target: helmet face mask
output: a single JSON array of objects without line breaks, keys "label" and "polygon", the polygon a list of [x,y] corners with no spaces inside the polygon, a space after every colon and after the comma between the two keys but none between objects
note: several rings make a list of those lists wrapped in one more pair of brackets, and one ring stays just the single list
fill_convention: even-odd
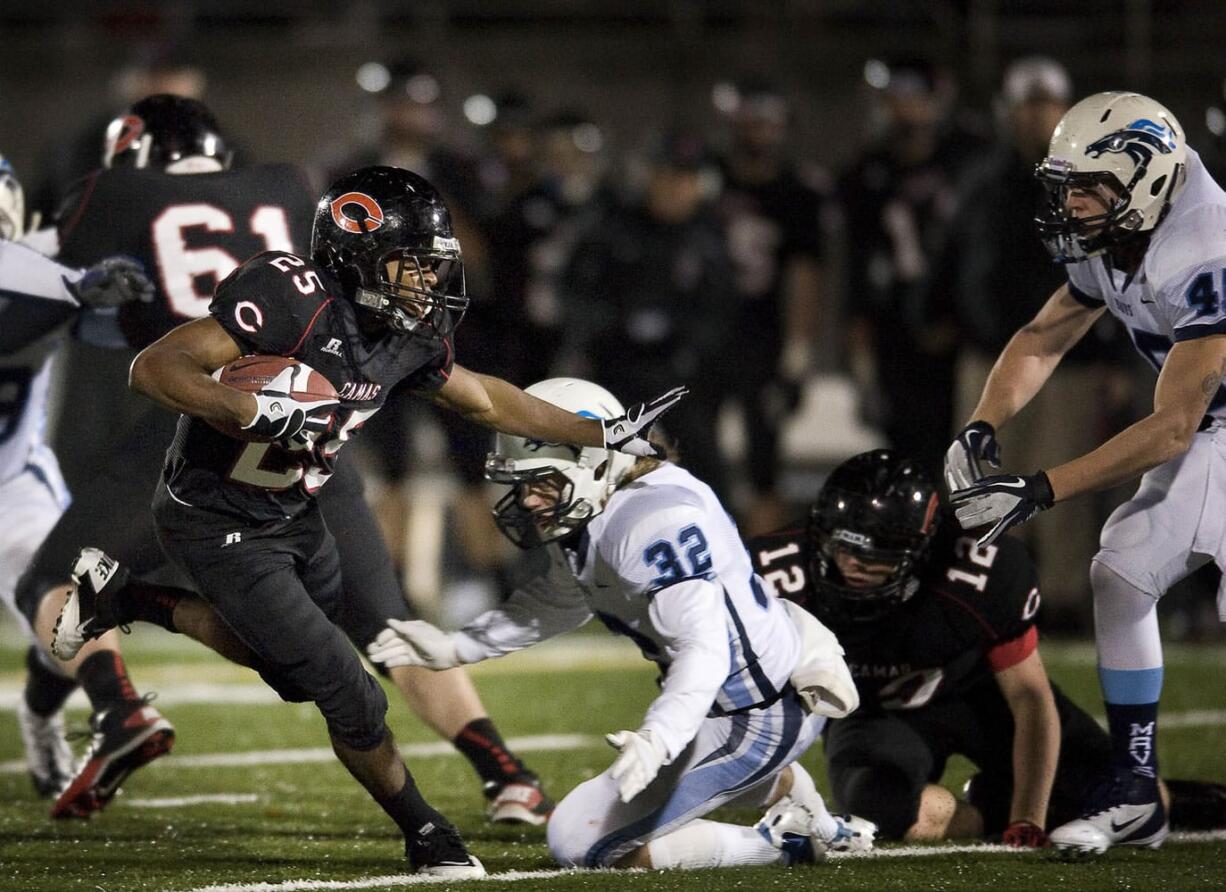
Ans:
[{"label": "helmet face mask", "polygon": [[[511,485],[511,489],[496,503],[494,510],[495,521],[501,532],[518,547],[527,549],[565,538],[580,529],[599,511],[587,499],[575,499],[575,484],[561,467],[546,466],[518,471],[508,467],[496,456],[491,456],[486,465],[486,477],[492,482]],[[528,507],[525,503],[530,494],[536,498],[538,507]]]},{"label": "helmet face mask", "polygon": [[[856,456],[834,470],[810,512],[809,533],[818,611],[837,623],[875,621],[913,596],[920,586],[918,575],[936,530],[938,501],[936,490],[914,463],[885,449]],[[840,557],[850,572],[840,569]]]},{"label": "helmet face mask", "polygon": [[438,339],[449,337],[460,323],[468,305],[461,248],[453,234],[449,212],[439,193],[422,177],[400,168],[377,166],[359,169],[335,181],[317,204],[312,235],[312,259],[337,276],[346,296],[362,309],[374,315],[394,331]]},{"label": "helmet face mask", "polygon": [[[627,471],[634,465],[636,457],[599,447],[584,447],[548,442],[498,433],[494,451],[486,458],[485,477],[492,482],[513,487],[495,504],[494,517],[499,528],[515,545],[526,549],[570,537],[603,511],[608,500]],[[625,414],[621,403],[602,387],[580,379],[558,378],[539,382],[528,387],[525,392],[558,407],[592,419],[609,419]]]},{"label": "helmet face mask", "polygon": [[[1036,167],[1036,175],[1045,190],[1045,201],[1036,219],[1039,234],[1053,259],[1061,263],[1079,262],[1123,246],[1151,231],[1161,222],[1184,182],[1187,152],[1182,130],[1172,114],[1152,99],[1133,93],[1099,93],[1080,101],[1065,114],[1052,136],[1047,157]],[[1070,211],[1069,198],[1076,193],[1093,196],[1103,205],[1102,213],[1077,216]]]},{"label": "helmet face mask", "polygon": [[103,168],[126,167],[159,169],[171,173],[191,173],[212,172],[229,168],[233,156],[219,131],[216,120],[205,105],[195,100],[168,94],[160,94],[148,97],[132,105],[127,113],[112,120],[107,129],[103,155]]}]

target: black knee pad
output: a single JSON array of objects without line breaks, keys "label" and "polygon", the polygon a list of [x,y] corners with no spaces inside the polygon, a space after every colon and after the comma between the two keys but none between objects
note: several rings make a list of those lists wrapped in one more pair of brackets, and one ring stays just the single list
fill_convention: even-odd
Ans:
[{"label": "black knee pad", "polygon": [[872,821],[878,825],[878,838],[900,840],[915,822],[918,815],[922,786],[918,791],[905,773],[886,765],[863,765],[841,771],[842,779],[837,795],[837,801],[843,810]]},{"label": "black knee pad", "polygon": [[385,734],[385,719],[388,703],[382,688],[374,677],[363,671],[361,675],[363,680],[360,686],[346,686],[344,690],[338,688],[316,702],[325,719],[329,733],[335,740],[355,750],[369,750],[379,745]]},{"label": "black knee pad", "polygon": [[37,616],[39,605],[45,593],[56,586],[68,581],[68,573],[64,571],[62,579],[57,579],[40,570],[37,557],[18,579],[15,591],[15,603],[18,610],[33,627]]}]

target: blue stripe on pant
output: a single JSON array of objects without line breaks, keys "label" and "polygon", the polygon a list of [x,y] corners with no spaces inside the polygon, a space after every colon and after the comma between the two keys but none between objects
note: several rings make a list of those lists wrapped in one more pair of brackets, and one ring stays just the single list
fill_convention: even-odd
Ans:
[{"label": "blue stripe on pant", "polygon": [[664,804],[653,812],[597,841],[583,858],[587,867],[608,866],[634,847],[637,840],[659,836],[711,811],[771,776],[783,768],[797,743],[806,715],[797,698],[790,695],[766,710],[730,716],[732,728],[724,744],[697,762],[696,766],[682,776]]}]

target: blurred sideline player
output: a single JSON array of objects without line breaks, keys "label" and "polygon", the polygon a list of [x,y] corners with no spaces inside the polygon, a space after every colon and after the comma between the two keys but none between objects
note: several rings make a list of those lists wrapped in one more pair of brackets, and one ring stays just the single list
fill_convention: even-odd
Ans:
[{"label": "blurred sideline player", "polygon": [[[852,457],[832,472],[813,506],[808,526],[781,530],[748,542],[756,569],[776,593],[809,609],[838,636],[860,693],[860,709],[828,726],[825,750],[832,789],[840,806],[876,822],[885,838],[913,840],[991,836],[1017,847],[1046,846],[1045,828],[1077,816],[1089,785],[1103,774],[1110,747],[1108,735],[1049,680],[1038,651],[1035,619],[1040,603],[1036,569],[1023,545],[1010,537],[980,549],[972,539],[940,526],[936,490],[916,463],[891,451],[879,450]],[[1169,781],[1175,824],[1196,830],[1226,825],[1226,787],[1185,781]],[[950,755],[964,755],[979,768],[961,800],[939,784]]]},{"label": "blurred sideline player", "polygon": [[[1226,273],[1226,195],[1208,174],[1176,119],[1158,102],[1135,93],[1108,92],[1082,99],[1062,119],[1036,172],[1050,199],[1038,216],[1039,231],[1056,261],[1067,265],[1068,282],[1057,289],[1033,320],[1015,334],[997,361],[972,417],[946,453],[946,474],[959,521],[965,529],[987,528],[979,543],[988,546],[1007,529],[1062,500],[1103,490],[1143,474],[1137,494],[1109,517],[1090,569],[1099,670],[1110,730],[1112,777],[1089,797],[1080,818],[1052,831],[1052,844],[1071,853],[1099,853],[1114,845],[1160,846],[1168,832],[1167,814],[1159,795],[1156,732],[1164,663],[1155,604],[1173,584],[1211,560],[1226,566],[1226,514],[1221,499],[1226,487],[1226,393],[1221,386],[1226,367]],[[1107,309],[1126,326],[1137,350],[1159,370],[1153,412],[1089,453],[1033,475],[980,477],[983,461],[999,466],[995,432],[1035,397],[1064,355]],[[1217,594],[1219,611],[1226,620],[1226,580]]]},{"label": "blurred sideline player", "polygon": [[[416,871],[462,879],[485,874],[450,823],[423,800],[385,722],[386,698],[338,626],[345,596],[337,547],[314,497],[335,470],[338,451],[381,406],[394,385],[407,378],[419,394],[484,426],[556,442],[574,442],[653,455],[656,449],[641,436],[657,417],[685,394],[682,387],[609,421],[577,417],[532,397],[501,379],[473,373],[455,363],[451,337],[467,306],[462,259],[446,206],[428,181],[398,168],[369,167],[336,180],[317,204],[312,235],[312,261],[284,251],[261,252],[248,260],[218,286],[206,317],[181,325],[141,352],[132,365],[131,386],[182,415],[153,502],[158,541],[202,594],[178,593],[176,605],[216,614],[211,631],[225,630],[223,640],[200,636],[230,658],[254,667],[286,701],[315,703],[327,725],[334,753],[403,832],[406,858]],[[57,622],[57,641],[71,649],[114,622],[113,599],[126,589],[124,569],[96,549],[86,549],[77,565],[78,587]],[[256,395],[221,385],[211,373],[245,354],[308,359],[333,385],[340,397],[301,402],[289,396],[296,371],[288,368]],[[241,428],[240,437],[218,431],[214,424]]]},{"label": "blurred sideline player", "polygon": [[[85,274],[57,264],[29,247],[42,241],[32,232],[29,245],[19,243],[24,233],[24,193],[8,162],[0,155],[0,569],[0,598],[33,642],[26,652],[27,679],[16,711],[30,773],[38,794],[49,797],[63,788],[72,776],[71,752],[64,738],[63,703],[79,681],[84,686],[95,714],[146,708],[127,680],[115,633],[97,640],[79,660],[67,665],[52,657],[15,604],[15,583],[70,500],[55,457],[43,439],[51,359],[61,342],[64,325],[76,316],[80,306],[105,306],[150,297],[153,286],[129,263],[106,260]],[[169,748],[174,733],[160,717],[151,721],[144,743]]]},{"label": "blurred sideline player", "polygon": [[[210,111],[200,102],[172,96],[153,96],[138,102],[109,128],[104,169],[81,182],[61,219],[61,258],[80,264],[120,251],[136,256],[157,275],[157,301],[119,309],[117,317],[85,319],[82,334],[134,353],[182,322],[205,314],[214,288],[248,256],[266,249],[292,249],[306,244],[314,204],[297,169],[284,163],[228,170],[229,150]],[[101,402],[132,423],[91,448],[93,472],[21,581],[20,598],[32,618],[41,609],[41,628],[48,636],[66,595],[65,576],[83,545],[96,546],[116,558],[138,579],[131,595],[148,600],[163,625],[174,629],[173,606],[154,583],[169,581],[148,506],[159,478],[164,452],[174,435],[176,416],[131,394],[124,385],[101,381],[98,386],[122,388]],[[464,672],[442,675],[402,668],[390,676],[414,712],[469,759],[482,780],[492,819],[543,823],[551,805],[535,777],[505,745]],[[373,639],[389,616],[411,617],[400,583],[364,498],[358,470],[346,459],[320,501],[337,535],[347,595],[342,625],[361,649]],[[109,795],[93,796],[99,769],[129,742],[118,716],[105,727],[92,761],[56,805],[56,814],[105,804]],[[77,393],[70,405],[88,401],[88,395]]]},{"label": "blurred sideline player", "polygon": [[[522,548],[543,547],[541,574],[517,590],[502,607],[484,613],[459,631],[448,634],[425,622],[392,622],[369,652],[377,662],[445,669],[509,653],[581,626],[596,615],[611,631],[629,637],[662,672],[661,692],[648,709],[640,729],[611,732],[606,739],[620,753],[610,768],[571,791],[559,804],[547,828],[552,856],[563,866],[685,868],[796,863],[818,860],[830,849],[870,849],[873,827],[860,819],[833,817],[797,759],[819,735],[825,716],[810,712],[799,692],[799,669],[809,657],[835,694],[819,707],[841,715],[854,707],[854,687],[833,637],[813,621],[821,644],[804,643],[788,609],[764,593],[729,516],[708,486],[674,464],[591,447],[583,449],[500,434],[486,466],[489,480],[512,487],[496,506],[496,519],[505,535]],[[557,377],[532,385],[527,391],[583,417],[615,418],[624,412],[620,403],[600,386],[578,379]],[[771,808],[756,828],[703,820],[704,815],[733,800]]]}]

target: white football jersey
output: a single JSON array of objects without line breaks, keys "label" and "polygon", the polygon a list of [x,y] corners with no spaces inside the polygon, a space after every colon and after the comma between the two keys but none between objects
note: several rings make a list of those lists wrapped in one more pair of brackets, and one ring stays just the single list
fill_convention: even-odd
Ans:
[{"label": "white football jersey", "polygon": [[60,340],[54,329],[44,329],[37,318],[50,306],[52,316],[60,316],[53,305],[78,305],[65,286],[64,277],[74,282],[82,272],[67,268],[19,243],[0,241],[0,324],[29,334],[24,344],[14,352],[0,351],[0,481],[10,480],[23,471],[34,449],[44,442],[50,359]]},{"label": "white football jersey", "polygon": [[742,709],[771,698],[785,685],[799,657],[799,638],[791,619],[775,598],[769,597],[754,570],[735,525],[710,488],[677,465],[666,464],[615,492],[602,512],[586,528],[579,551],[571,556],[576,576],[587,593],[592,612],[612,630],[633,639],[645,657],[668,670],[670,636],[653,627],[652,601],[670,596],[669,588],[684,579],[702,578],[722,588],[729,665],[715,704],[724,711]]},{"label": "white football jersey", "polygon": [[585,526],[576,551],[549,548],[555,554],[547,575],[518,589],[503,606],[480,616],[454,636],[460,656],[467,663],[513,651],[577,626],[595,614],[609,629],[633,640],[645,657],[659,665],[664,676],[663,692],[650,707],[643,724],[663,736],[671,753],[680,752],[708,714],[723,714],[775,701],[785,688],[800,656],[800,637],[782,602],[768,595],[754,570],[734,523],[709,487],[676,465],[666,464],[614,492],[602,513]]},{"label": "white football jersey", "polygon": [[[1109,312],[1125,325],[1137,350],[1158,371],[1175,342],[1226,332],[1226,194],[1208,173],[1196,152],[1188,150],[1186,185],[1153,235],[1140,267],[1130,282],[1122,271],[1111,268],[1102,256],[1067,266],[1070,290],[1076,299],[1090,307],[1107,306]],[[1226,419],[1226,388],[1222,388],[1208,407],[1213,416]]]}]

